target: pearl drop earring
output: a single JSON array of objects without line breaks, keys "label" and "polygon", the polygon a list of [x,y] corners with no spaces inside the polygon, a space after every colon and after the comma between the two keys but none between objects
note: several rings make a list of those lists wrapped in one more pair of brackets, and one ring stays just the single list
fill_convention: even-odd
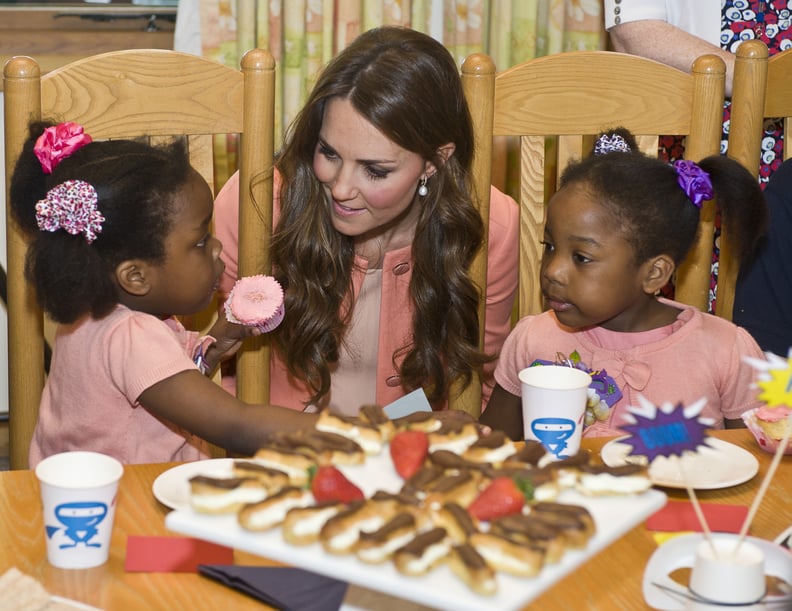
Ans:
[{"label": "pearl drop earring", "polygon": [[426,185],[427,181],[427,177],[422,177],[417,192],[419,196],[424,197],[428,194],[428,188]]}]

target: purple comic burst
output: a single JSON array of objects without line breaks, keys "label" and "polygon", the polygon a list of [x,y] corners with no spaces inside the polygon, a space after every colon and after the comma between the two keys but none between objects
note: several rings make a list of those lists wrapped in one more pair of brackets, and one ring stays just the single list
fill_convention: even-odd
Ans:
[{"label": "purple comic burst", "polygon": [[636,423],[620,426],[622,430],[630,435],[619,442],[632,446],[631,455],[642,455],[647,457],[650,462],[659,456],[668,457],[674,455],[682,456],[685,451],[695,451],[704,441],[706,429],[710,427],[709,421],[697,418],[698,410],[691,416],[686,415],[684,406],[679,402],[674,408],[667,412],[655,407],[653,415],[643,415],[635,412],[631,412]]}]

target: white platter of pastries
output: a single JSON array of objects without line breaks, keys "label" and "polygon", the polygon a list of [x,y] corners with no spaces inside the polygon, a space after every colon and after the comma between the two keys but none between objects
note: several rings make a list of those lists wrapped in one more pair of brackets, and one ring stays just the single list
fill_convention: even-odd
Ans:
[{"label": "white platter of pastries", "polygon": [[[394,426],[372,407],[356,418],[321,417],[317,430],[276,439],[251,458],[213,463],[204,477],[197,465],[189,471],[190,505],[168,513],[165,526],[174,531],[265,557],[431,607],[460,611],[516,611],[665,505],[665,493],[652,489],[646,470],[633,465],[615,469],[591,464],[587,453],[552,463],[539,445],[515,445],[497,432],[481,440],[470,423],[437,420],[431,413],[418,414],[407,426],[428,432],[430,450],[422,467],[406,481],[397,472],[388,447]],[[466,509],[492,480],[505,475],[532,481],[533,495],[520,512],[486,522],[472,517]],[[304,475],[312,462],[335,464],[364,494],[366,499],[345,504],[316,503]],[[354,448],[335,438],[366,440]],[[378,443],[372,428],[382,433]]]}]

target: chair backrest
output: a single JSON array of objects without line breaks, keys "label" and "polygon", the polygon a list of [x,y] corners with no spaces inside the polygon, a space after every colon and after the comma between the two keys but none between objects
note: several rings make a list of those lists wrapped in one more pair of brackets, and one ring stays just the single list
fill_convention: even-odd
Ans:
[{"label": "chair backrest", "polygon": [[[241,184],[252,186],[240,189],[239,274],[269,273],[268,242],[271,229],[275,63],[269,51],[254,48],[243,57],[240,71],[201,57],[168,50],[130,50],[106,53],[84,58],[42,75],[39,65],[30,57],[18,56],[6,62],[4,69],[6,188],[7,202],[10,176],[27,135],[30,120],[76,121],[95,139],[148,137],[152,140],[186,137],[192,164],[215,190],[213,143],[214,135],[239,134],[240,140],[238,157]],[[27,240],[7,212],[9,416],[11,468],[25,468],[45,378],[43,320],[31,286],[24,281],[24,264]],[[238,395],[246,401],[265,402],[269,397],[269,347],[264,338],[257,338],[240,353],[238,365]],[[251,178],[263,174],[267,179],[251,182]]]},{"label": "chair backrest", "polygon": [[[540,312],[543,308],[539,279],[542,239],[546,204],[556,188],[556,178],[573,158],[579,158],[590,150],[595,134],[621,124],[635,134],[643,152],[657,155],[659,135],[685,135],[685,158],[696,160],[718,152],[721,132],[725,66],[717,56],[704,56],[697,59],[690,74],[641,57],[604,51],[562,53],[533,59],[496,74],[495,66],[487,55],[475,54],[466,59],[462,67],[462,78],[473,119],[476,136],[476,157],[474,161],[475,192],[481,204],[483,218],[487,218],[492,167],[493,136],[518,136],[520,144],[520,247],[519,317]],[[715,202],[707,202],[701,214],[701,229],[697,244],[677,273],[675,281],[676,299],[703,309],[707,308],[715,217]],[[477,265],[478,274],[486,269],[486,256],[483,252],[484,266]],[[480,286],[485,286],[484,277],[476,279]]]},{"label": "chair backrest", "polygon": [[788,50],[769,57],[767,46],[757,39],[743,42],[737,49],[735,62],[728,152],[729,156],[741,162],[753,175],[758,176],[765,119],[782,119],[784,138],[783,160],[792,158],[792,144],[789,139],[792,134],[792,50]]}]

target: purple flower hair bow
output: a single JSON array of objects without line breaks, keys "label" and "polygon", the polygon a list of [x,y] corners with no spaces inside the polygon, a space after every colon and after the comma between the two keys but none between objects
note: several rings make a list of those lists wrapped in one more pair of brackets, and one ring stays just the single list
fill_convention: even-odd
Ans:
[{"label": "purple flower hair bow", "polygon": [[35,207],[38,228],[43,231],[54,232],[61,229],[73,235],[84,234],[86,240],[90,245],[102,230],[102,224],[105,219],[98,209],[98,196],[96,191],[90,183],[78,180],[69,180],[54,187],[47,193],[46,198],[38,201]]},{"label": "purple flower hair bow", "polygon": [[51,174],[62,161],[84,146],[92,142],[91,136],[84,133],[84,127],[74,122],[65,122],[54,126],[46,128],[36,141],[34,148],[34,152],[40,163],[45,174]]},{"label": "purple flower hair bow", "polygon": [[714,194],[712,184],[708,173],[701,169],[695,162],[686,160],[678,160],[673,165],[678,177],[678,183],[693,204],[700,209],[703,201],[711,199]]}]

